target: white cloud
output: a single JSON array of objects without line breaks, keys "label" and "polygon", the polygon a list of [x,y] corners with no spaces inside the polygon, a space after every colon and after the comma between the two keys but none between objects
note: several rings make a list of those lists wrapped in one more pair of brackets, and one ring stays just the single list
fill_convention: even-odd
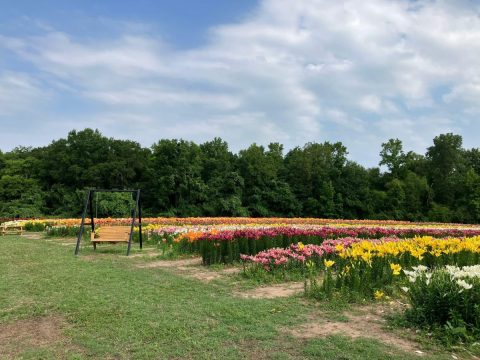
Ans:
[{"label": "white cloud", "polygon": [[[7,48],[20,59],[31,63],[48,86],[60,98],[66,95],[99,107],[93,117],[106,118],[115,113],[129,114],[131,120],[148,119],[148,133],[161,137],[175,136],[200,141],[209,136],[223,136],[236,150],[253,142],[283,141],[287,148],[310,141],[341,140],[350,148],[352,156],[361,162],[366,152],[373,163],[381,142],[391,137],[400,137],[416,151],[421,151],[439,131],[469,132],[467,118],[476,114],[480,101],[478,56],[480,52],[480,7],[474,2],[460,0],[454,3],[444,0],[429,1],[375,0],[364,2],[353,0],[338,1],[318,0],[292,1],[288,0],[263,0],[252,14],[242,22],[211,28],[207,45],[185,50],[177,50],[168,46],[161,38],[140,33],[142,26],[126,27],[116,38],[87,40],[47,28],[40,37],[0,37],[0,47]],[[41,96],[30,79],[24,98]],[[124,136],[126,127],[119,120],[115,135]],[[459,126],[453,120],[461,120],[467,125]],[[0,103],[5,96],[0,86]]]},{"label": "white cloud", "polygon": [[182,91],[165,89],[153,86],[155,87],[133,88],[123,90],[90,92],[86,91],[84,96],[97,100],[110,105],[121,106],[138,106],[143,107],[158,104],[165,106],[183,106],[188,105],[214,107],[223,110],[232,110],[240,106],[239,99],[233,96],[222,94],[216,94],[208,92]]},{"label": "white cloud", "polygon": [[2,72],[0,76],[0,120],[3,118],[7,119],[19,113],[26,113],[31,112],[40,105],[41,102],[48,100],[48,93],[42,91],[41,86],[38,82],[27,74],[18,72]]},{"label": "white cloud", "polygon": [[443,100],[448,104],[452,104],[457,102],[467,105],[467,109],[472,112],[472,109],[476,109],[480,111],[480,78],[476,79],[472,79],[472,81],[468,82],[461,83],[453,87],[451,91],[447,94],[443,96]]},{"label": "white cloud", "polygon": [[378,96],[372,95],[366,95],[368,96],[363,96],[360,100],[359,105],[366,110],[373,112],[380,112],[382,106],[382,102],[380,98]]}]

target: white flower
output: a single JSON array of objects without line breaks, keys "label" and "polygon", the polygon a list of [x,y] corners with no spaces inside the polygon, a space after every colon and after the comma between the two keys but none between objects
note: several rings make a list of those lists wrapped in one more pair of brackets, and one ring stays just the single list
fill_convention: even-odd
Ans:
[{"label": "white flower", "polygon": [[419,276],[425,283],[428,287],[432,281],[432,277],[433,273],[446,271],[445,272],[450,275],[452,281],[456,281],[459,286],[461,287],[460,292],[471,289],[473,285],[465,281],[467,279],[471,279],[480,278],[480,265],[468,266],[460,267],[448,265],[443,269],[428,269],[426,266],[420,265],[416,267],[412,267],[412,271],[403,270],[408,279],[412,283],[416,283]]},{"label": "white flower", "polygon": [[470,284],[463,280],[457,280],[457,284],[463,288],[467,290],[472,288],[473,286],[474,285]]},{"label": "white flower", "polygon": [[403,270],[403,271],[408,278],[411,283],[415,283],[416,279],[418,275],[415,271],[414,271]]},{"label": "white flower", "polygon": [[409,290],[409,288],[407,287],[401,287],[401,288],[404,292],[408,292]]},{"label": "white flower", "polygon": [[403,272],[408,276],[412,276],[416,273],[414,271],[410,271],[403,269]]},{"label": "white flower", "polygon": [[419,265],[416,267],[412,267],[412,268],[415,272],[420,273],[424,272],[428,270],[428,267],[427,267],[423,265]]},{"label": "white flower", "polygon": [[462,267],[450,266],[446,266],[446,270],[454,279],[469,278],[480,278],[480,265],[476,265],[472,266],[466,266]]}]

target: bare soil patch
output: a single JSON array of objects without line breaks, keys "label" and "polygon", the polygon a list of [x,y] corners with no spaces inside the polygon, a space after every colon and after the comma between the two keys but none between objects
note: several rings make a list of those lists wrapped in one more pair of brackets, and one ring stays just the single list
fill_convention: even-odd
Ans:
[{"label": "bare soil patch", "polygon": [[155,257],[161,255],[158,251],[154,250],[145,250],[145,248],[142,252],[133,254],[128,257],[130,258],[134,258],[151,257]]},{"label": "bare soil patch", "polygon": [[304,282],[292,282],[290,283],[279,284],[268,286],[264,286],[249,290],[240,292],[236,292],[237,296],[246,298],[267,299],[282,297],[286,297],[294,295],[302,292],[304,288]]},{"label": "bare soil patch", "polygon": [[221,278],[229,274],[237,273],[241,270],[237,268],[228,268],[217,270],[213,270],[202,265],[202,260],[199,256],[194,258],[176,260],[162,260],[136,265],[140,268],[159,268],[170,269],[174,271],[178,274],[189,278],[193,278],[202,281],[207,282]]},{"label": "bare soil patch", "polygon": [[58,346],[65,344],[67,340],[63,335],[63,331],[66,327],[66,323],[62,317],[58,316],[50,316],[31,319],[19,320],[13,323],[0,325],[0,354],[8,358],[14,358],[25,350],[34,347],[36,348]]},{"label": "bare soil patch", "polygon": [[[325,337],[331,335],[342,335],[353,338],[373,338],[387,345],[390,345],[407,352],[421,356],[425,354],[420,348],[418,343],[407,337],[408,333],[398,331],[398,330],[385,329],[385,316],[392,312],[399,305],[391,304],[389,305],[376,305],[359,307],[350,312],[343,313],[349,321],[333,321],[323,318],[321,314],[312,314],[306,322],[293,329],[286,329],[287,332],[298,338],[306,339],[318,337]],[[409,337],[413,337],[413,333],[411,333]]]},{"label": "bare soil patch", "polygon": [[[97,261],[101,259],[108,258],[120,256],[124,256],[128,259],[149,258],[161,255],[156,249],[152,248],[145,248],[140,252],[136,252],[126,257],[126,251],[127,249],[125,245],[109,244],[104,246],[96,248],[98,249],[92,253],[84,255],[82,254],[82,250],[80,250],[79,258],[85,261]],[[61,245],[65,246],[70,245],[75,245],[76,243],[62,243]],[[91,245],[88,243],[83,246],[87,247]],[[108,252],[111,250],[113,252]]]},{"label": "bare soil patch", "polygon": [[37,240],[41,239],[44,237],[44,233],[40,232],[25,232],[20,236],[28,239]]},{"label": "bare soil patch", "polygon": [[190,266],[202,266],[202,259],[198,257],[192,258],[177,260],[163,260],[155,261],[144,264],[139,264],[138,267],[141,268],[165,268],[184,269]]}]

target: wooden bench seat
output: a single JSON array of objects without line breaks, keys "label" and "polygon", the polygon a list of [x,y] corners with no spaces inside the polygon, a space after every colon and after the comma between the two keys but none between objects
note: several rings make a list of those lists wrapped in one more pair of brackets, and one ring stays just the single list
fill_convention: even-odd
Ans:
[{"label": "wooden bench seat", "polygon": [[130,234],[131,226],[107,226],[105,227],[99,227],[97,233],[96,237],[91,236],[91,241],[95,249],[97,243],[111,243],[128,242]]},{"label": "wooden bench seat", "polygon": [[3,224],[0,227],[0,235],[22,235],[24,231],[24,229],[23,225],[15,225],[9,224],[11,225]]}]

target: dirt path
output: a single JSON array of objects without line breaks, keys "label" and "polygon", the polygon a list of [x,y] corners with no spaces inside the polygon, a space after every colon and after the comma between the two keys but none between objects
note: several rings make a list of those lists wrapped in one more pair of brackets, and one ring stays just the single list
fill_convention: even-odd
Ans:
[{"label": "dirt path", "polygon": [[291,282],[289,283],[278,284],[267,286],[263,286],[248,290],[244,291],[239,291],[235,292],[235,296],[246,298],[265,299],[269,299],[281,297],[286,297],[295,295],[303,293],[304,287],[304,282]]},{"label": "dirt path", "polygon": [[21,236],[21,237],[29,239],[36,240],[43,239],[45,236],[46,235],[42,232],[24,232]]},{"label": "dirt path", "polygon": [[[216,271],[202,265],[202,259],[199,257],[177,260],[162,260],[136,265],[140,268],[161,268],[170,269],[183,276],[206,282],[223,278],[231,274],[239,273],[243,270],[238,267],[227,267]],[[304,286],[303,282],[291,282],[289,283],[277,284],[269,286],[263,286],[247,290],[239,290],[234,292],[235,296],[246,298],[269,299],[280,297],[286,297],[301,293],[303,292]]]},{"label": "dirt path", "polygon": [[391,304],[376,305],[364,306],[356,308],[353,311],[342,314],[346,317],[347,321],[338,321],[326,320],[322,314],[311,314],[306,322],[296,328],[286,329],[285,331],[298,338],[306,339],[318,337],[326,337],[330,335],[341,335],[353,338],[371,338],[390,346],[400,349],[408,353],[422,356],[426,354],[420,347],[418,343],[411,338],[415,337],[413,332],[404,331],[400,332],[393,329],[385,329],[386,317],[391,312],[398,310],[398,306]]},{"label": "dirt path", "polygon": [[63,334],[63,332],[67,325],[66,321],[60,316],[47,316],[20,320],[6,324],[0,325],[0,357],[4,356],[7,358],[16,358],[24,351],[30,348],[50,348],[54,347],[61,349],[66,347],[70,348],[74,348]]},{"label": "dirt path", "polygon": [[235,268],[226,268],[217,270],[213,270],[202,265],[202,260],[199,256],[194,258],[192,258],[177,260],[162,260],[136,265],[140,268],[149,268],[147,269],[157,268],[172,269],[176,274],[206,282],[222,278],[231,274],[237,273],[242,270]]}]

